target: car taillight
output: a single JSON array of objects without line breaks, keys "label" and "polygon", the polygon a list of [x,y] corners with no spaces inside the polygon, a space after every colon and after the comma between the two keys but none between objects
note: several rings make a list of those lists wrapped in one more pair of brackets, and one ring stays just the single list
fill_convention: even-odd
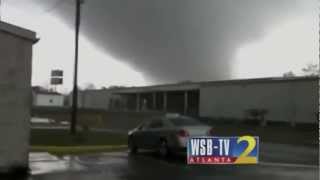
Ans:
[{"label": "car taillight", "polygon": [[179,130],[178,132],[178,136],[183,137],[188,137],[189,135],[189,133],[185,130],[181,129],[183,130]]},{"label": "car taillight", "polygon": [[213,128],[210,128],[207,134],[210,135],[214,135],[214,131]]}]

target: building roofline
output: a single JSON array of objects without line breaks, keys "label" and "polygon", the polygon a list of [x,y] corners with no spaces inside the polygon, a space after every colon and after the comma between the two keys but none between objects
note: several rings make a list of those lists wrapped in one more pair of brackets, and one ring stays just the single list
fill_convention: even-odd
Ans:
[{"label": "building roofline", "polygon": [[25,39],[34,43],[36,43],[40,40],[37,38],[36,37],[36,33],[33,31],[17,26],[1,21],[0,22],[0,31],[1,31],[5,33],[19,37],[23,39]]},{"label": "building roofline", "polygon": [[319,77],[317,76],[299,76],[295,77],[271,77],[259,78],[241,79],[222,80],[216,81],[208,81],[198,82],[204,85],[225,84],[237,84],[242,83],[246,84],[251,83],[268,83],[283,82],[302,81],[306,81],[319,80]]},{"label": "building roofline", "polygon": [[143,92],[147,92],[159,89],[166,88],[168,88],[181,87],[177,89],[183,89],[183,87],[190,90],[194,89],[198,89],[201,87],[209,86],[214,85],[223,85],[238,84],[242,84],[263,83],[273,83],[282,82],[303,81],[308,81],[319,80],[319,76],[301,76],[297,77],[270,77],[262,78],[240,79],[223,80],[211,81],[202,81],[196,82],[176,83],[172,83],[157,85],[146,86],[128,87],[116,89],[115,92],[120,94],[125,93],[131,93],[127,91],[133,91],[135,90]]},{"label": "building roofline", "polygon": [[55,92],[35,92],[36,95],[47,95],[60,96],[64,96],[62,94]]}]

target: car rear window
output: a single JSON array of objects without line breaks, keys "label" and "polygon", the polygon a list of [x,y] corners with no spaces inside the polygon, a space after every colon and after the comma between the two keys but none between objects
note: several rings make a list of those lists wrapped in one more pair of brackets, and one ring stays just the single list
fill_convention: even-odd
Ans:
[{"label": "car rear window", "polygon": [[198,120],[193,118],[187,117],[179,117],[175,118],[171,118],[169,119],[173,124],[175,126],[193,126],[204,125]]}]

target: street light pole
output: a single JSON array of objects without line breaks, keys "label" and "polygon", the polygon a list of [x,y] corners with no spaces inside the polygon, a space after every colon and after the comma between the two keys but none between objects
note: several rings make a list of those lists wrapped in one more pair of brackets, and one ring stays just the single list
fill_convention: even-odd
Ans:
[{"label": "street light pole", "polygon": [[76,5],[75,24],[75,54],[74,73],[73,92],[72,105],[71,120],[70,133],[73,135],[77,134],[76,133],[77,115],[78,107],[78,54],[79,38],[80,20],[80,13],[82,0],[76,0]]}]

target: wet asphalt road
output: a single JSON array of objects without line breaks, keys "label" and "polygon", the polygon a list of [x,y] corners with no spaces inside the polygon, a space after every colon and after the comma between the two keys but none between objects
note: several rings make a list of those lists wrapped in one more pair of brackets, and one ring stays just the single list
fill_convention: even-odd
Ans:
[{"label": "wet asphalt road", "polygon": [[193,165],[194,166],[186,165],[184,157],[173,158],[166,160],[161,159],[155,154],[151,152],[144,152],[134,156],[130,156],[127,152],[121,152],[74,156],[68,156],[60,158],[44,153],[31,154],[30,159],[30,165],[33,175],[26,180],[104,180],[108,179],[115,180],[138,180],[142,179],[161,180],[169,179],[180,180],[210,180],[214,179],[223,180],[245,179],[280,180],[314,180],[319,179],[318,168],[318,152],[317,148],[294,147],[281,145],[263,145],[260,154],[260,163],[257,165]]}]

